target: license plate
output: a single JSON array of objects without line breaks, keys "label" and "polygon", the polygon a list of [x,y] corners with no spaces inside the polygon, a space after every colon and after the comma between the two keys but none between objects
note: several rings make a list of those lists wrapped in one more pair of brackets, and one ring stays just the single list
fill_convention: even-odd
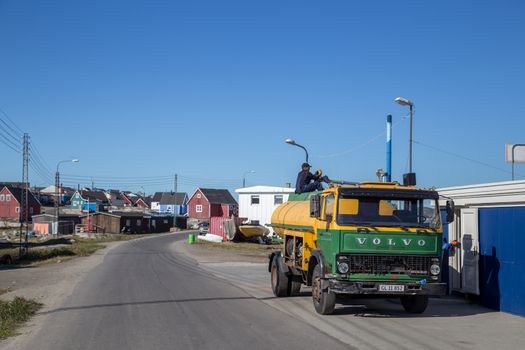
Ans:
[{"label": "license plate", "polygon": [[404,292],[405,290],[405,286],[403,285],[379,285],[379,291],[384,292]]}]

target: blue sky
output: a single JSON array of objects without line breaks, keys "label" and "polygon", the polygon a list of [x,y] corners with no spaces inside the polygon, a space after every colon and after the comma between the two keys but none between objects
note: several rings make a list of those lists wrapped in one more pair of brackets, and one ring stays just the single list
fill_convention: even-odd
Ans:
[{"label": "blue sky", "polygon": [[[235,188],[246,170],[256,170],[246,178],[248,184],[282,185],[294,181],[303,157],[302,151],[283,142],[288,136],[309,147],[311,163],[333,178],[361,181],[374,179],[376,169],[385,167],[384,119],[390,112],[394,117],[393,177],[398,180],[408,167],[408,110],[391,102],[399,95],[415,101],[414,130],[414,166],[420,185],[435,187],[510,180],[510,165],[505,163],[504,144],[525,142],[523,104],[525,97],[525,4],[521,1],[232,1],[0,1],[0,107],[29,136],[51,173],[59,160],[76,157],[81,163],[61,165],[65,185],[88,184],[92,175],[99,186],[151,191],[170,189],[174,172],[181,175],[179,189],[192,192],[196,185]],[[21,173],[21,156],[0,142],[1,180],[19,180]],[[51,175],[41,170],[29,173],[33,184],[49,184]],[[518,178],[525,178],[525,165],[517,165]]]}]

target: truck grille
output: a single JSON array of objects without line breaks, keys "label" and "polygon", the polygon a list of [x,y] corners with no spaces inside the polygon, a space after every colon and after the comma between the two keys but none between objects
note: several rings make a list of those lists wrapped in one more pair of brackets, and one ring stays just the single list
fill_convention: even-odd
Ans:
[{"label": "truck grille", "polygon": [[394,274],[417,275],[428,275],[431,264],[434,257],[422,256],[410,256],[388,255],[343,255],[339,256],[339,261],[347,261],[350,268],[349,273],[374,274]]}]

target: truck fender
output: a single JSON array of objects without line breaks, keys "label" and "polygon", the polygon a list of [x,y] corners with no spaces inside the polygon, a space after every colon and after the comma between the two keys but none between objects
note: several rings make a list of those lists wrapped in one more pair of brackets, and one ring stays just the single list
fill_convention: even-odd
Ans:
[{"label": "truck fender", "polygon": [[321,251],[316,249],[317,250],[312,250],[308,266],[307,281],[307,285],[311,285],[312,281],[313,270],[316,265],[319,264],[321,270],[322,276],[320,277],[324,278],[325,274],[328,273],[326,269],[327,268],[325,262],[324,257]]},{"label": "truck fender", "polygon": [[288,273],[289,271],[288,266],[285,265],[283,261],[282,252],[280,251],[274,251],[276,252],[272,252],[269,256],[269,259],[268,272],[271,272],[272,263],[275,258],[277,263],[278,264],[279,270]]}]

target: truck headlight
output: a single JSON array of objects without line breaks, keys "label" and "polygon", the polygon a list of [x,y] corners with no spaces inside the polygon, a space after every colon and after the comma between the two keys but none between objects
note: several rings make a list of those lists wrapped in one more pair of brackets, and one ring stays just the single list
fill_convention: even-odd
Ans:
[{"label": "truck headlight", "polygon": [[439,265],[434,264],[432,265],[431,265],[430,269],[430,273],[435,276],[439,275],[439,274],[441,270]]},{"label": "truck headlight", "polygon": [[337,264],[337,268],[340,273],[343,274],[347,274],[349,270],[349,266],[348,263],[344,262],[338,262]]}]

